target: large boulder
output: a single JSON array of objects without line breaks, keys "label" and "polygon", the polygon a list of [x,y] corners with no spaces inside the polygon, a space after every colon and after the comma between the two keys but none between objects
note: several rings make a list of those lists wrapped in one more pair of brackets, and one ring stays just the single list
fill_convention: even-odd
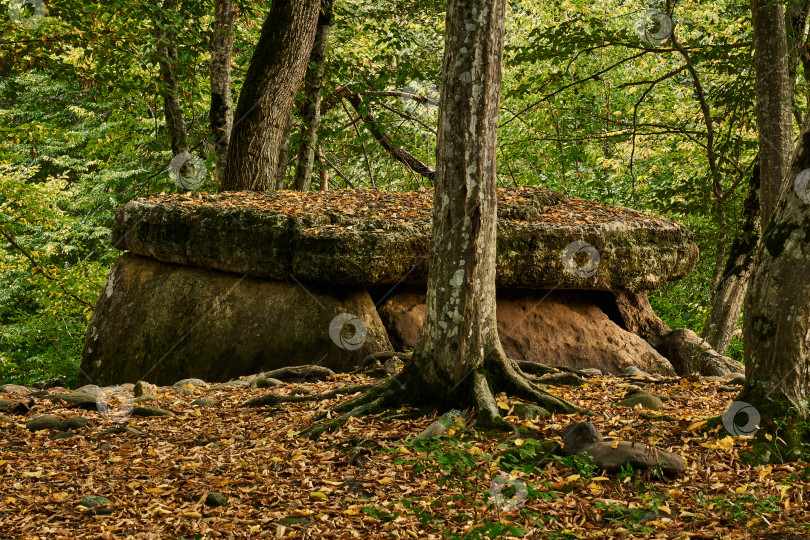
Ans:
[{"label": "large boulder", "polygon": [[[426,190],[403,193],[367,190],[306,193],[282,191],[267,194],[245,193],[166,195],[131,201],[117,210],[112,239],[114,247],[164,261],[277,279],[341,285],[364,286],[405,282],[425,283],[430,240],[433,192]],[[496,281],[502,287],[589,289],[644,291],[654,290],[664,282],[682,279],[694,266],[699,253],[689,230],[680,224],[624,208],[602,205],[533,187],[499,190],[497,262]]]},{"label": "large boulder", "polygon": [[351,370],[369,354],[392,350],[391,346],[368,292],[364,288],[350,287],[331,288],[276,281],[212,270],[166,263],[125,253],[117,261],[101,293],[86,334],[79,378],[81,384],[87,382],[102,385],[145,380],[163,387],[188,376],[210,381],[224,381],[244,375],[293,365],[316,364],[338,370]]},{"label": "large boulder", "polygon": [[[497,316],[500,339],[505,351],[510,358],[578,369],[595,367],[604,373],[620,375],[627,366],[634,366],[648,373],[674,375],[675,371],[669,361],[642,338],[621,328],[595,303],[591,293],[584,291],[539,291],[498,289]],[[392,295],[378,309],[395,349],[415,347],[426,314],[425,295],[413,292]]]}]

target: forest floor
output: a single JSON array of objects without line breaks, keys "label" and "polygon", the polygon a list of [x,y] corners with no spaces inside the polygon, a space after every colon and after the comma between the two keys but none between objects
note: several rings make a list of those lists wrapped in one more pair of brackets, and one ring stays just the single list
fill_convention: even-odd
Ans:
[{"label": "forest floor", "polygon": [[[498,446],[509,434],[481,436],[472,430],[455,437],[417,442],[412,438],[436,418],[385,421],[377,417],[354,420],[335,433],[310,442],[295,435],[312,424],[312,417],[341,401],[289,403],[272,408],[243,408],[240,403],[266,393],[323,392],[339,384],[369,382],[365,376],[339,375],[328,381],[289,383],[268,389],[193,387],[161,388],[155,405],[173,412],[171,416],[127,419],[130,431],[94,410],[86,411],[39,399],[30,413],[0,421],[0,538],[448,538],[803,538],[810,535],[810,466],[807,462],[751,468],[741,463],[740,454],[749,440],[701,430],[700,421],[723,413],[737,393],[719,380],[670,379],[665,383],[648,383],[646,389],[668,399],[658,413],[615,405],[633,381],[606,376],[588,379],[586,386],[553,388],[549,391],[596,412],[595,416],[557,415],[532,422],[509,418],[542,434],[547,439],[559,440],[565,426],[578,421],[591,421],[607,436],[650,443],[677,453],[688,461],[685,473],[673,479],[659,479],[648,473],[602,474],[580,458],[559,458],[537,466],[529,459],[509,462],[503,454],[531,456],[531,439],[513,440],[506,449]],[[69,439],[51,440],[56,430],[29,431],[22,425],[36,413],[52,413],[64,418],[81,415],[91,422]],[[79,504],[83,496],[104,496],[109,502],[88,508]],[[216,402],[202,409],[190,403],[203,396]],[[227,497],[227,506],[216,506],[214,493]],[[509,412],[511,398],[499,396],[499,404]],[[356,452],[358,446],[371,447],[367,452]]]}]

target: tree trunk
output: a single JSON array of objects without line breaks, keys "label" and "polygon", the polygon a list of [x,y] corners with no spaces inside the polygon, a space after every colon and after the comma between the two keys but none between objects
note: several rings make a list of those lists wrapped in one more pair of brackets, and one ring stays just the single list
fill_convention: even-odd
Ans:
[{"label": "tree trunk", "polygon": [[305,78],[305,95],[304,102],[301,108],[302,116],[301,134],[294,183],[296,191],[309,191],[311,182],[317,144],[321,115],[321,90],[330,30],[332,22],[332,0],[322,0],[321,10],[314,43]]},{"label": "tree trunk", "polygon": [[211,50],[211,70],[210,79],[211,91],[210,124],[214,140],[214,149],[216,170],[221,183],[227,159],[227,151],[233,124],[233,108],[231,84],[231,67],[233,44],[233,25],[235,13],[233,0],[216,0],[214,10],[214,29]]},{"label": "tree trunk", "polygon": [[[789,188],[785,190],[763,235],[757,252],[745,301],[744,340],[746,359],[746,384],[737,400],[752,404],[760,416],[759,427],[766,433],[779,437],[789,451],[781,457],[787,458],[801,439],[808,436],[807,425],[801,426],[800,420],[807,420],[810,413],[810,311],[810,208],[807,183],[797,179],[800,172],[810,168],[810,123],[806,118],[788,178]],[[759,461],[775,457],[761,455]]]},{"label": "tree trunk", "polygon": [[238,190],[271,191],[275,189],[279,153],[284,131],[292,109],[294,97],[304,74],[315,37],[320,0],[275,0],[264,23],[260,38],[250,63],[239,98],[236,111],[237,122],[232,131],[222,186],[222,190]]},{"label": "tree trunk", "polygon": [[751,0],[755,50],[757,119],[760,148],[761,187],[760,192],[761,216],[761,231],[765,230],[777,204],[788,170],[793,147],[793,124],[791,111],[792,95],[792,85],[790,75],[784,4],[771,0]]},{"label": "tree trunk", "polygon": [[744,204],[740,230],[732,244],[728,258],[719,280],[713,288],[709,315],[704,326],[703,338],[721,355],[726,353],[739,319],[748,285],[756,246],[759,240],[759,214],[760,206],[758,195],[760,184],[759,165],[755,165]]},{"label": "tree trunk", "polygon": [[289,156],[290,138],[294,119],[292,111],[285,125],[284,131],[282,135],[281,144],[279,148],[277,166],[275,180],[275,190],[281,190],[285,189],[286,176],[289,162]]},{"label": "tree trunk", "polygon": [[[161,29],[159,25],[155,24],[157,40],[156,48],[161,84],[160,92],[163,100],[166,126],[169,136],[171,149],[174,156],[189,150],[186,124],[179,97],[179,84],[174,70],[178,60],[178,53],[174,43],[174,36]],[[178,8],[174,2],[166,2],[162,9],[169,10]]]},{"label": "tree trunk", "polygon": [[475,374],[481,374],[486,357],[504,356],[498,338],[495,304],[496,192],[496,141],[500,98],[504,21],[504,0],[451,0],[448,5],[442,91],[440,96],[433,219],[427,294],[427,309],[421,337],[411,361],[420,367],[411,372],[420,378],[406,384],[429,401],[441,396],[449,400],[448,406],[471,402]]}]

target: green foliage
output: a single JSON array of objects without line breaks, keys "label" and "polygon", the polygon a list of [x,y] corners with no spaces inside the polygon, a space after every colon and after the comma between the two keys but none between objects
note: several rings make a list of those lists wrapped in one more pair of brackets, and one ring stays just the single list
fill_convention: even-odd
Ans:
[{"label": "green foliage", "polygon": [[[717,246],[729,246],[736,232],[750,169],[757,151],[749,6],[728,0],[679,2],[668,14],[675,36],[653,42],[647,36],[665,31],[665,2],[568,0],[549,2],[509,1],[498,160],[499,186],[542,185],[574,195],[672,217],[690,226],[702,253],[696,271],[683,281],[667,285],[650,297],[653,307],[670,326],[701,330],[707,315]],[[132,198],[177,189],[163,173],[171,157],[159,91],[166,86],[157,75],[157,28],[166,32],[179,53],[172,67],[181,82],[180,95],[193,152],[213,168],[213,142],[208,123],[210,45],[213,2],[75,2],[47,2],[47,14],[35,28],[24,28],[0,16],[0,112],[5,120],[0,128],[0,195],[4,210],[0,224],[36,262],[1,237],[0,380],[26,382],[51,374],[74,380],[88,313],[78,298],[94,304],[105,275],[116,255],[106,242],[115,207]],[[390,157],[346,102],[329,100],[340,87],[362,94],[361,113],[372,115],[393,144],[434,168],[438,107],[379,92],[396,91],[436,98],[440,87],[446,1],[436,0],[366,2],[347,0],[336,3],[323,91],[328,108],[321,123],[320,146],[333,186],[407,190],[432,184]],[[239,3],[234,34],[234,96],[238,95],[269,2]],[[697,84],[712,118],[714,152],[706,149],[710,138]],[[729,354],[742,360],[742,342],[735,337]],[[805,77],[798,77],[797,97],[807,94]],[[300,127],[295,123],[291,143],[293,161]],[[806,99],[796,99],[796,114],[804,115]],[[213,174],[202,189],[214,190]],[[698,79],[687,69],[687,55]]]}]

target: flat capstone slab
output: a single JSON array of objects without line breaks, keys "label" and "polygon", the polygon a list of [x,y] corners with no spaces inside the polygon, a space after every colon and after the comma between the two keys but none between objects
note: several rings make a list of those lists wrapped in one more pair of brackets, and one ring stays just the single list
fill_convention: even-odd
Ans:
[{"label": "flat capstone slab", "polygon": [[[238,192],[163,195],[131,201],[117,210],[111,241],[115,248],[162,261],[274,279],[340,285],[366,286],[399,283],[424,283],[427,277],[433,200],[433,190],[396,192],[362,189],[315,192],[278,191],[271,193]],[[654,290],[665,282],[679,280],[693,270],[699,254],[690,229],[672,221],[620,207],[603,205],[534,187],[498,190],[497,285],[503,287],[621,290],[644,292]]]}]

